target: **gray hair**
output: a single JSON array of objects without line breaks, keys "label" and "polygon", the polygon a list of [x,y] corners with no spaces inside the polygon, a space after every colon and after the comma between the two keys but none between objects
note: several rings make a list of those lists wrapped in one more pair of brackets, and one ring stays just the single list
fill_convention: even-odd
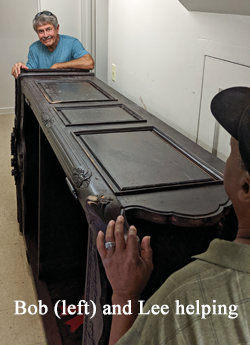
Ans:
[{"label": "gray hair", "polygon": [[33,28],[37,33],[37,26],[40,25],[52,24],[56,30],[57,26],[58,28],[58,22],[57,18],[54,14],[49,16],[43,13],[38,17],[33,19]]}]

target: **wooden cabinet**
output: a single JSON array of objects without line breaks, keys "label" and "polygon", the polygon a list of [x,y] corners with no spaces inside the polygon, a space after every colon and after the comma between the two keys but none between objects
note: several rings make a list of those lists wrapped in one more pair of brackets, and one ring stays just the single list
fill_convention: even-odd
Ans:
[{"label": "wooden cabinet", "polygon": [[[105,344],[108,340],[110,318],[102,316],[102,305],[110,302],[111,290],[96,250],[95,242],[98,230],[105,231],[107,222],[121,214],[126,217],[126,230],[129,224],[137,225],[139,238],[151,234],[155,269],[141,298],[146,299],[158,288],[169,275],[191,261],[191,256],[205,250],[212,239],[219,236],[233,239],[234,231],[224,235],[222,221],[232,205],[223,188],[224,163],[96,78],[92,73],[81,71],[31,70],[22,72],[16,83],[16,110],[15,127],[12,135],[13,173],[16,182],[19,224],[26,240],[28,255],[33,271],[39,299],[45,299],[50,306],[50,312],[43,317],[49,344],[58,345],[62,336],[64,344],[81,344],[82,332],[84,344]],[[63,300],[68,297],[75,303],[84,295],[86,301],[92,300],[98,309],[95,317],[90,319],[91,314],[85,316],[83,330],[78,330],[76,335],[68,331],[62,320],[55,321],[53,306],[58,299]]]}]

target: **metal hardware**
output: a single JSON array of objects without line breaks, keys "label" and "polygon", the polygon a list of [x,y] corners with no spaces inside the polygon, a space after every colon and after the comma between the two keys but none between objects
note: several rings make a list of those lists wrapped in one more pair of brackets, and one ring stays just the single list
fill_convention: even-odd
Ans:
[{"label": "metal hardware", "polygon": [[78,196],[77,198],[77,194],[76,191],[68,178],[67,177],[65,178],[68,186],[70,190],[70,191],[75,199],[77,200]]},{"label": "metal hardware", "polygon": [[25,97],[25,101],[28,106],[30,106],[30,104],[29,100]]}]

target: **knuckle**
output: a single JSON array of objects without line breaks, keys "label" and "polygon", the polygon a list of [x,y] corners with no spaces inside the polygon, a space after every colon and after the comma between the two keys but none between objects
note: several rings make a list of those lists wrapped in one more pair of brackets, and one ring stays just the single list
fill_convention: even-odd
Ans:
[{"label": "knuckle", "polygon": [[114,236],[112,235],[106,235],[106,240],[104,241],[109,242],[113,242],[114,240]]},{"label": "knuckle", "polygon": [[118,238],[122,238],[124,236],[122,232],[118,230],[115,231],[115,236]]}]

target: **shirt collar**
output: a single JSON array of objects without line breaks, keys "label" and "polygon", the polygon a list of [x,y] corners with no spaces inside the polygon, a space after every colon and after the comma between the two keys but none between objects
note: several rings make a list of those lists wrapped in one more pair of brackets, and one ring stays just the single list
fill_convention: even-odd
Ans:
[{"label": "shirt collar", "polygon": [[193,258],[209,262],[214,264],[243,272],[250,273],[250,245],[245,244],[241,244],[223,240],[215,239],[210,243],[209,247],[206,252],[199,255],[193,256]]}]

